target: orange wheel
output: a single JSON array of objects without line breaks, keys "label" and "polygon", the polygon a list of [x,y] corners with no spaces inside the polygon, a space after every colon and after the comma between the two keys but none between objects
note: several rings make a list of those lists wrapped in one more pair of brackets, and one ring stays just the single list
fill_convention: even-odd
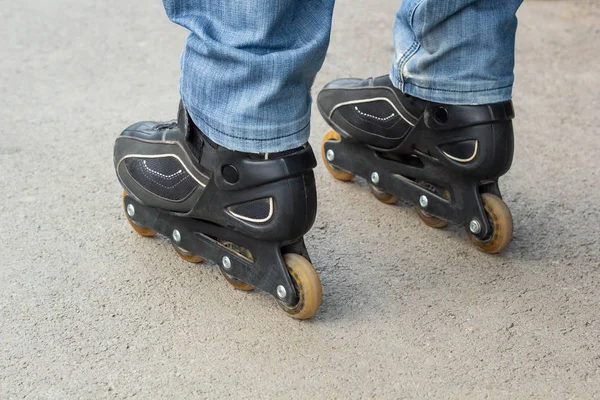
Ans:
[{"label": "orange wheel", "polygon": [[373,185],[369,185],[370,187],[371,192],[374,197],[381,202],[387,204],[393,204],[398,203],[399,199],[398,197],[384,191],[377,187]]},{"label": "orange wheel", "polygon": [[340,142],[341,138],[340,134],[333,130],[329,130],[325,135],[322,142],[322,156],[324,164],[327,169],[332,176],[336,179],[342,181],[349,181],[354,179],[355,175],[351,173],[337,168],[329,164],[325,148],[325,143],[330,140]]},{"label": "orange wheel", "polygon": [[509,209],[502,199],[495,195],[490,193],[483,193],[481,196],[484,207],[490,223],[492,227],[491,237],[486,240],[482,240],[470,232],[467,226],[467,233],[473,245],[482,251],[490,254],[494,254],[499,252],[506,248],[512,238],[513,232],[513,221],[511,213]]},{"label": "orange wheel", "polygon": [[447,221],[443,220],[432,215],[422,210],[419,206],[415,205],[415,209],[417,214],[422,221],[422,222],[431,227],[439,229],[446,227],[448,225]]},{"label": "orange wheel", "polygon": [[[417,214],[422,221],[422,222],[431,227],[438,229],[445,228],[448,224],[448,222],[444,220],[434,216],[425,211],[416,203],[414,207]],[[425,187],[431,191],[437,194],[438,190],[434,188],[434,186],[418,180],[418,184]],[[450,194],[447,189],[443,189],[442,195],[445,199],[450,200]]]},{"label": "orange wheel", "polygon": [[179,256],[179,257],[185,261],[192,263],[201,263],[205,260],[203,258],[180,247],[173,243],[172,244],[172,245],[174,249]]},{"label": "orange wheel", "polygon": [[155,236],[157,232],[149,228],[141,226],[134,222],[129,215],[127,207],[125,203],[125,197],[127,193],[124,189],[122,196],[123,207],[125,212],[125,216],[132,229],[140,235],[142,236],[149,237]]},{"label": "orange wheel", "polygon": [[219,266],[219,269],[221,273],[227,282],[236,289],[244,291],[251,291],[255,289],[255,287],[238,279],[233,277],[226,272],[224,271],[223,267]]},{"label": "orange wheel", "polygon": [[[255,287],[236,278],[227,273],[221,265],[219,265],[219,269],[221,273],[228,283],[236,289],[244,291],[251,291],[255,289]],[[253,256],[249,250],[241,246],[235,244],[231,242],[220,242],[223,246],[232,250],[253,262]]]},{"label": "orange wheel", "polygon": [[311,318],[315,315],[320,306],[322,299],[322,288],[319,276],[313,265],[305,258],[300,255],[292,253],[283,254],[284,261],[292,279],[298,295],[298,302],[293,308],[280,302],[280,307],[289,315],[293,318],[302,320]]}]

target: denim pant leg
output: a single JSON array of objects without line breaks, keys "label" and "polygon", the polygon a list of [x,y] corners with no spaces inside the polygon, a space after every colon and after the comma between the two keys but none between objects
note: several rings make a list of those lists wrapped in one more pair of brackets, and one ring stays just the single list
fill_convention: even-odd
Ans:
[{"label": "denim pant leg", "polygon": [[512,94],[514,59],[514,47],[517,22],[515,14],[523,0],[404,0],[397,15],[394,31],[396,53],[390,74],[393,83],[406,93],[427,100],[450,104],[485,104],[509,100]]},{"label": "denim pant leg", "polygon": [[256,153],[277,152],[299,147],[308,141],[309,133],[311,96],[310,91],[315,76],[322,65],[328,47],[334,0],[307,1],[299,0],[207,1],[199,0],[162,0],[169,19],[191,31],[181,58],[180,94],[195,124],[213,141],[230,149]]}]

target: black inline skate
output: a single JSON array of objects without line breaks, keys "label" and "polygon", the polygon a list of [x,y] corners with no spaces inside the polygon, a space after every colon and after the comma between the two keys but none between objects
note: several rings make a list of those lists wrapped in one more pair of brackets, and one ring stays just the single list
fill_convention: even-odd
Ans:
[{"label": "black inline skate", "polygon": [[512,120],[514,113],[511,102],[471,106],[437,104],[408,96],[393,86],[388,76],[365,79],[340,79],[327,84],[318,96],[318,109],[333,130],[325,135],[322,147],[323,159],[328,170],[335,178],[344,181],[352,180],[356,174],[369,182],[373,195],[382,202],[393,204],[401,198],[414,204],[419,217],[429,226],[440,228],[446,226],[448,221],[465,226],[472,243],[479,249],[488,253],[497,253],[504,249],[512,239],[513,225],[511,212],[502,200],[497,179],[509,170],[513,156],[513,135]]},{"label": "black inline skate", "polygon": [[124,189],[123,202],[126,217],[134,230],[145,237],[159,233],[170,239],[178,255],[186,261],[202,262],[204,258],[216,264],[227,281],[237,289],[250,290],[257,288],[273,295],[286,313],[297,319],[308,319],[316,313],[321,303],[322,291],[319,277],[310,260],[302,237],[313,225],[316,213],[316,191],[313,170],[317,163],[309,144],[297,149],[277,154],[249,154],[228,150],[210,141],[193,123],[181,103],[177,120],[168,123],[140,122],[126,129],[115,142],[114,161],[117,175]]}]

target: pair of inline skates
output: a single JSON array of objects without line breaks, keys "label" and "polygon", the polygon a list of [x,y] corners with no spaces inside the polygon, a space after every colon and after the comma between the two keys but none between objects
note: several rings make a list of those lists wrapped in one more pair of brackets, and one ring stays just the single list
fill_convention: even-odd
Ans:
[{"label": "pair of inline skates", "polygon": [[[186,261],[198,263],[206,259],[217,265],[227,282],[239,290],[259,289],[272,295],[284,311],[294,318],[306,319],[315,315],[321,303],[322,291],[319,276],[311,263],[303,238],[315,221],[317,201],[313,171],[316,161],[310,145],[277,154],[248,154],[229,150],[214,143],[195,126],[181,102],[177,120],[165,123],[141,122],[126,129],[116,140],[114,158],[117,175],[124,189],[123,204],[126,218],[136,232],[143,236],[162,235],[169,238],[177,254]],[[504,249],[512,238],[512,217],[500,194],[497,179],[510,169],[513,153],[512,102],[473,106],[442,105],[410,97],[394,87],[387,76],[365,80],[345,79],[333,81],[320,92],[317,103],[321,114],[333,129],[324,136],[322,151],[325,166],[336,180],[350,181],[357,175],[367,180],[375,197],[385,203],[395,203],[401,198],[414,204],[418,215],[429,226],[440,228],[450,222],[465,226],[472,243],[483,252],[496,253]]]}]

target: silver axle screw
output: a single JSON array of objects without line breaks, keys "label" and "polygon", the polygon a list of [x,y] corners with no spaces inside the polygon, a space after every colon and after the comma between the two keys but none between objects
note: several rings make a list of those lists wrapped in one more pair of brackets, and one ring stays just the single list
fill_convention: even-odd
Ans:
[{"label": "silver axle screw", "polygon": [[378,184],[380,179],[379,176],[380,175],[376,172],[373,172],[371,175],[371,182],[374,184]]},{"label": "silver axle screw", "polygon": [[419,199],[419,205],[423,208],[427,208],[428,204],[428,200],[427,196],[423,195],[421,195]]},{"label": "silver axle screw", "polygon": [[173,231],[172,236],[175,242],[179,243],[181,240],[181,236],[180,232],[176,229],[174,230]]},{"label": "silver axle screw", "polygon": [[228,256],[224,256],[222,259],[222,264],[224,268],[224,269],[229,270],[231,267],[231,261]]},{"label": "silver axle screw", "polygon": [[331,162],[332,161],[334,160],[335,156],[334,151],[330,149],[328,151],[327,149],[326,156],[327,160]]},{"label": "silver axle screw", "polygon": [[133,205],[132,204],[128,204],[126,208],[127,214],[130,216],[128,217],[133,217],[135,214],[135,209]]},{"label": "silver axle screw", "polygon": [[469,227],[470,232],[476,235],[480,233],[482,229],[480,222],[475,219],[474,219],[470,222]]},{"label": "silver axle screw", "polygon": [[285,299],[287,295],[287,292],[284,286],[280,285],[278,285],[277,288],[277,296],[281,299]]}]

